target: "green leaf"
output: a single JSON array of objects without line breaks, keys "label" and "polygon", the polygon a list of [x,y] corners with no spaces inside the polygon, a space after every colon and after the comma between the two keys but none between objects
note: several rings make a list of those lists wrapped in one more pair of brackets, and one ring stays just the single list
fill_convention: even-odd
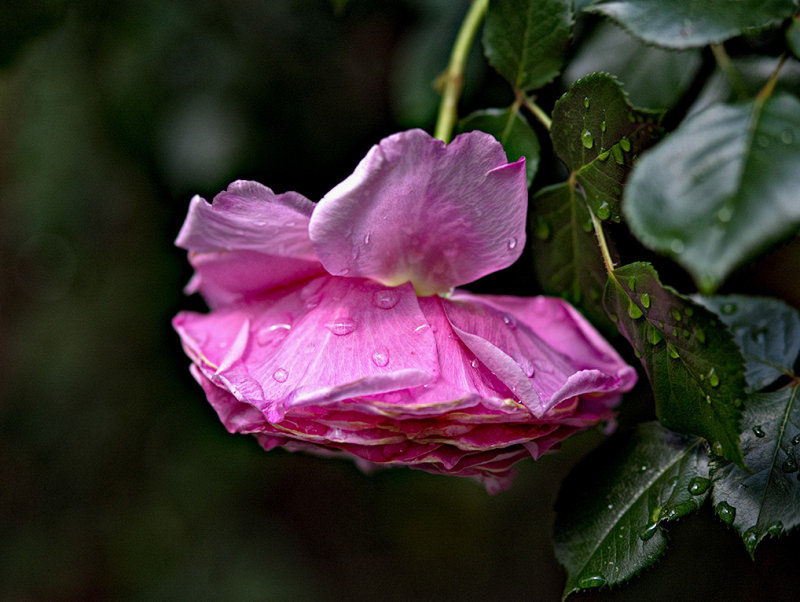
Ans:
[{"label": "green leaf", "polygon": [[483,37],[484,52],[490,64],[519,91],[534,90],[553,80],[560,72],[568,45],[574,20],[570,0],[492,0],[487,13]]},{"label": "green leaf", "polygon": [[572,82],[592,72],[605,71],[617,77],[635,106],[656,109],[667,109],[676,104],[687,90],[701,64],[701,54],[699,50],[674,51],[646,45],[609,21],[604,21],[597,26],[587,40],[583,42],[565,71],[565,80]]},{"label": "green leaf", "polygon": [[792,386],[775,392],[754,394],[749,397],[743,424],[747,427],[742,436],[742,447],[747,465],[752,472],[745,472],[733,465],[728,464],[714,470],[713,499],[719,515],[740,534],[749,553],[752,557],[756,547],[767,535],[777,536],[800,524],[800,477],[798,471],[800,460],[800,402],[798,394],[800,383],[796,379]]},{"label": "green leaf", "polygon": [[531,199],[529,213],[532,251],[535,270],[544,293],[560,296],[583,309],[588,318],[596,325],[614,329],[602,307],[602,295],[606,279],[606,273],[584,196],[566,181],[540,190]]},{"label": "green leaf", "polygon": [[796,57],[800,58],[800,16],[795,16],[792,21],[786,32],[786,39],[789,47]]},{"label": "green leaf", "polygon": [[720,42],[748,31],[782,21],[791,16],[797,8],[793,0],[674,0],[667,2],[663,0],[611,0],[592,5],[587,11],[604,15],[614,20],[636,36],[648,43],[671,48],[690,48]]},{"label": "green leaf", "polygon": [[734,340],[740,348],[745,361],[745,377],[750,391],[762,390],[783,375],[792,375],[794,364],[800,352],[800,314],[791,307],[779,300],[738,295],[731,296],[697,297],[697,301],[716,313],[732,332]]},{"label": "green leaf", "polygon": [[618,324],[621,333],[629,340],[647,373],[654,393],[657,416],[663,425],[678,432],[700,436],[712,442],[715,453],[744,466],[739,443],[739,423],[745,391],[742,357],[729,332],[713,313],[672,289],[661,284],[654,269],[647,263],[634,263],[616,269],[609,277],[604,296],[605,308]]},{"label": "green leaf", "polygon": [[655,423],[644,423],[630,433],[613,437],[579,464],[564,481],[557,502],[554,540],[556,556],[568,573],[563,597],[578,590],[622,583],[654,563],[666,548],[666,538],[659,524],[676,519],[700,507],[708,495],[709,484],[708,464],[701,440],[675,434]]},{"label": "green leaf", "polygon": [[509,161],[515,161],[524,156],[526,160],[526,179],[529,187],[538,169],[540,154],[540,145],[536,134],[527,121],[519,111],[512,107],[508,109],[488,109],[475,112],[464,118],[459,125],[459,131],[479,130],[491,134],[502,143],[506,151]]},{"label": "green leaf", "polygon": [[655,114],[636,111],[628,103],[624,92],[617,81],[608,74],[596,73],[578,80],[557,102],[553,110],[551,136],[555,151],[582,187],[592,211],[600,218],[619,221],[619,204],[624,181],[633,164],[633,158],[650,144],[659,131]]},{"label": "green leaf", "polygon": [[717,105],[689,119],[637,163],[625,190],[624,213],[632,231],[643,243],[657,251],[670,254],[693,275],[700,289],[706,293],[712,292],[734,268],[775,242],[797,232],[800,221],[800,101],[790,95],[780,95],[766,100],[728,105]]}]

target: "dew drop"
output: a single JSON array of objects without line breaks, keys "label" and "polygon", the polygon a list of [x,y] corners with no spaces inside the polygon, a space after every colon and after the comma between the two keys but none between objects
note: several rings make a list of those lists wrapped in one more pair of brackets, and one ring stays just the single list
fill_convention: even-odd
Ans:
[{"label": "dew drop", "polygon": [[645,308],[649,308],[650,306],[650,296],[649,294],[645,292],[640,295],[641,302],[642,304]]},{"label": "dew drop", "polygon": [[619,142],[619,144],[623,151],[628,152],[631,150],[631,146],[630,139],[626,137],[622,137]]},{"label": "dew drop", "polygon": [[399,295],[397,291],[393,289],[382,289],[374,292],[372,298],[374,305],[379,308],[387,310],[391,309],[397,305],[399,301]]},{"label": "dew drop", "polygon": [[650,539],[655,535],[658,530],[658,524],[654,522],[649,524],[639,533],[639,537],[642,541],[646,541]]},{"label": "dew drop", "polygon": [[278,368],[273,374],[272,376],[275,381],[279,383],[285,383],[288,378],[288,372],[282,368]]},{"label": "dew drop", "polygon": [[334,321],[325,325],[335,336],[345,336],[351,334],[356,328],[355,322],[350,317],[336,317]]},{"label": "dew drop", "polygon": [[723,223],[727,223],[730,222],[733,216],[733,211],[731,207],[725,206],[718,210],[716,215],[718,220]]},{"label": "dew drop", "polygon": [[516,248],[518,243],[517,238],[513,237],[507,241],[507,249],[512,250]]},{"label": "dew drop", "polygon": [[598,588],[604,586],[606,583],[606,579],[602,575],[596,574],[598,575],[592,575],[581,578],[578,582],[578,587],[582,589]]},{"label": "dew drop", "polygon": [[699,477],[693,477],[690,481],[687,488],[689,493],[692,495],[700,495],[704,493],[709,489],[710,485],[710,480],[706,478],[697,476]]},{"label": "dew drop", "polygon": [[389,361],[389,350],[383,347],[373,352],[372,357],[372,361],[376,366],[380,367],[384,367],[388,365]]},{"label": "dew drop", "polygon": [[418,326],[414,329],[414,333],[419,335],[424,333],[428,331],[431,328],[429,324],[425,323]]},{"label": "dew drop", "polygon": [[784,529],[782,521],[774,521],[767,526],[767,533],[772,537],[776,537],[782,534]]},{"label": "dew drop", "polygon": [[511,329],[516,329],[517,323],[515,318],[511,315],[506,313],[507,314],[503,314],[502,319],[505,325]]},{"label": "dew drop", "polygon": [[603,202],[597,209],[597,217],[604,220],[609,218],[611,214],[611,210],[609,205],[607,202]]},{"label": "dew drop", "polygon": [[611,147],[611,152],[614,158],[616,163],[621,165],[624,164],[624,159],[623,152],[618,142]]},{"label": "dew drop", "polygon": [[761,438],[765,437],[766,434],[761,425],[757,425],[752,428],[752,430],[756,437]]},{"label": "dew drop", "polygon": [[794,472],[798,470],[798,465],[794,458],[790,456],[781,466],[783,472],[788,473]]},{"label": "dew drop", "polygon": [[731,525],[734,521],[736,513],[736,509],[723,500],[715,506],[715,510],[717,514],[723,522],[727,525]]},{"label": "dew drop", "polygon": [[581,134],[581,141],[583,146],[587,149],[592,149],[594,141],[592,133],[588,129],[584,129]]}]

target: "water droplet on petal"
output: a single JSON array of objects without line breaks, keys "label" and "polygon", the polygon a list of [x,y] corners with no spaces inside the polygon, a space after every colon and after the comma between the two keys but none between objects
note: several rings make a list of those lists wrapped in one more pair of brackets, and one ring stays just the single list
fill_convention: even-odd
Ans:
[{"label": "water droplet on petal", "polygon": [[365,245],[369,245],[370,243],[371,233],[367,233],[364,237],[364,243]]},{"label": "water droplet on petal", "polygon": [[478,368],[480,364],[478,359],[476,358],[474,358],[470,363],[470,366],[471,364],[472,368],[476,369]]},{"label": "water droplet on petal", "polygon": [[393,289],[382,289],[374,292],[372,298],[374,305],[379,308],[388,310],[396,306],[399,301],[399,295],[397,291]]},{"label": "water droplet on petal", "polygon": [[337,317],[332,322],[325,325],[335,336],[343,336],[351,334],[356,329],[356,325],[352,318],[346,317]]},{"label": "water droplet on petal", "polygon": [[594,142],[592,133],[588,129],[584,129],[581,134],[581,141],[583,146],[587,149],[591,149],[593,146],[593,142]]},{"label": "water droplet on petal", "polygon": [[417,334],[422,334],[426,332],[431,328],[429,324],[425,323],[418,326],[414,329],[414,333]]},{"label": "water droplet on petal", "polygon": [[756,437],[761,438],[765,437],[767,435],[766,434],[761,425],[757,425],[752,428],[753,433]]},{"label": "water droplet on petal", "polygon": [[511,329],[516,329],[517,323],[515,318],[511,315],[506,313],[507,314],[503,314],[502,319],[505,325],[509,327]]},{"label": "water droplet on petal", "polygon": [[372,360],[375,365],[379,367],[384,367],[388,365],[389,361],[389,350],[383,347],[373,352],[372,356]]},{"label": "water droplet on petal", "polygon": [[718,503],[715,507],[716,513],[720,518],[726,525],[730,525],[734,522],[736,513],[736,509],[724,501]]},{"label": "water droplet on petal", "polygon": [[709,489],[710,485],[710,480],[706,478],[697,476],[699,477],[693,477],[690,481],[687,488],[691,495],[700,495],[704,493]]},{"label": "water droplet on petal", "polygon": [[279,383],[285,383],[288,378],[288,372],[282,368],[278,368],[272,375],[273,379]]},{"label": "water droplet on petal", "polygon": [[511,250],[515,249],[518,243],[517,238],[513,237],[507,241],[507,247],[510,251]]}]

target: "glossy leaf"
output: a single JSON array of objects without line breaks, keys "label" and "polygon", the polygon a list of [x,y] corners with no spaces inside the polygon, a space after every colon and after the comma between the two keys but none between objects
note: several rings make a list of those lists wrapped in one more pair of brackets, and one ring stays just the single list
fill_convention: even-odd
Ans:
[{"label": "glossy leaf", "polygon": [[565,71],[565,80],[572,82],[592,72],[607,72],[617,77],[632,102],[635,106],[653,109],[667,109],[675,105],[687,90],[701,63],[701,52],[695,49],[679,51],[665,49],[645,44],[609,21],[603,21],[595,28],[588,39],[581,44]]},{"label": "glossy leaf", "polygon": [[634,263],[616,269],[609,277],[604,296],[605,307],[635,350],[647,373],[654,393],[657,416],[663,425],[678,432],[700,436],[711,442],[716,453],[743,466],[743,459],[739,444],[739,423],[745,391],[742,357],[730,334],[713,313],[672,289],[661,284],[655,271],[648,263]]},{"label": "glossy leaf", "polygon": [[734,340],[740,348],[745,361],[745,376],[750,391],[758,391],[768,386],[781,376],[793,374],[793,367],[800,351],[800,314],[791,307],[779,300],[738,295],[731,296],[697,297],[697,301],[716,313],[732,332]]},{"label": "glossy leaf", "polygon": [[493,0],[488,8],[483,37],[484,51],[489,62],[516,90],[527,91],[539,88],[551,81],[560,73],[571,34],[573,17],[570,0]]},{"label": "glossy leaf", "polygon": [[609,74],[595,73],[578,80],[554,107],[551,134],[555,152],[565,163],[583,189],[590,207],[599,218],[619,221],[619,205],[624,181],[633,164],[633,158],[651,143],[659,131],[656,114],[634,110],[629,104],[624,92],[617,81]]},{"label": "glossy leaf", "polygon": [[595,325],[613,328],[602,306],[602,295],[606,279],[606,273],[583,194],[566,182],[539,190],[531,200],[529,210],[531,247],[536,274],[544,293],[560,296],[580,307]]},{"label": "glossy leaf", "polygon": [[702,292],[713,292],[733,269],[771,244],[798,231],[800,220],[800,101],[790,95],[780,95],[766,100],[730,105],[717,105],[687,120],[672,134],[638,162],[625,189],[624,215],[635,235],[646,245],[658,251],[670,254],[691,272]]},{"label": "glossy leaf", "polygon": [[751,471],[745,472],[731,463],[714,470],[713,499],[719,514],[721,509],[742,538],[749,553],[752,557],[756,547],[767,535],[777,536],[800,524],[800,473],[797,468],[800,463],[800,384],[796,379],[792,386],[774,392],[753,394],[749,397],[743,424],[742,446],[747,466]]},{"label": "glossy leaf", "polygon": [[751,30],[779,22],[791,16],[797,8],[793,0],[704,0],[700,2],[696,0],[612,0],[592,5],[585,10],[609,17],[646,42],[670,48],[683,48],[698,47],[723,41]]},{"label": "glossy leaf", "polygon": [[537,135],[523,115],[512,107],[507,109],[488,109],[472,113],[461,121],[459,125],[460,131],[480,130],[492,135],[502,143],[506,151],[509,162],[513,162],[524,156],[526,160],[526,178],[529,187],[538,169],[540,154],[540,145]]},{"label": "glossy leaf", "polygon": [[612,438],[578,465],[563,483],[556,505],[557,516],[554,535],[556,556],[568,573],[564,597],[575,591],[622,583],[654,563],[666,548],[666,538],[660,524],[676,519],[699,508],[708,496],[708,462],[701,439],[693,437],[684,437],[671,432],[656,423],[644,423],[632,432]]}]

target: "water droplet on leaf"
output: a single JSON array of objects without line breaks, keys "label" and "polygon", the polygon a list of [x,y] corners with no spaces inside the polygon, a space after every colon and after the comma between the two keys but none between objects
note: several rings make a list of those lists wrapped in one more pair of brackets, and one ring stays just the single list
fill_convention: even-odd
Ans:
[{"label": "water droplet on leaf", "polygon": [[796,434],[791,440],[791,444],[794,446],[800,444],[800,434]]},{"label": "water droplet on leaf", "polygon": [[603,202],[597,209],[597,217],[604,220],[609,218],[611,214],[611,210],[609,205],[607,202]]},{"label": "water droplet on leaf", "polygon": [[679,357],[679,353],[676,347],[668,342],[667,344],[667,348],[669,356],[673,359],[678,359]]},{"label": "water droplet on leaf", "polygon": [[736,509],[724,501],[718,503],[715,507],[715,511],[720,518],[726,525],[730,525],[734,522],[736,513]]},{"label": "water droplet on leaf", "polygon": [[756,527],[752,527],[745,532],[743,536],[743,541],[746,548],[751,555],[752,555],[759,541],[759,536]]},{"label": "water droplet on leaf", "polygon": [[765,437],[767,435],[766,434],[761,425],[757,425],[752,428],[752,430],[756,437],[761,438]]},{"label": "water droplet on leaf", "polygon": [[619,144],[623,151],[628,152],[631,150],[631,144],[629,138],[625,137],[622,137],[619,142]]},{"label": "water droplet on leaf", "polygon": [[648,340],[652,345],[656,345],[663,340],[663,336],[660,330],[655,327],[652,323],[648,328],[647,335]]},{"label": "water droplet on leaf", "polygon": [[650,306],[650,296],[649,294],[645,292],[640,295],[640,299],[642,304],[645,308],[649,308]]},{"label": "water droplet on leaf", "polygon": [[780,136],[783,143],[788,145],[792,143],[793,141],[793,137],[792,132],[788,130],[783,130],[785,131],[782,131]]},{"label": "water droplet on leaf", "polygon": [[794,458],[790,456],[781,466],[783,472],[788,473],[794,472],[798,470],[798,465]]},{"label": "water droplet on leaf", "polygon": [[706,344],[706,335],[704,331],[704,330],[698,328],[695,332],[695,336],[698,341],[702,344]]},{"label": "water droplet on leaf", "polygon": [[584,100],[584,106],[585,108],[589,108],[590,104],[590,99],[589,97],[585,97]]},{"label": "water droplet on leaf", "polygon": [[638,319],[642,317],[643,313],[640,307],[631,300],[629,304],[628,311],[628,315],[633,319]]},{"label": "water droplet on leaf", "polygon": [[591,149],[593,146],[593,142],[594,142],[592,133],[588,129],[584,129],[581,134],[581,141],[583,146],[587,149]]},{"label": "water droplet on leaf", "polygon": [[578,583],[578,587],[582,589],[598,588],[603,586],[606,584],[606,580],[603,576],[598,574],[599,575],[592,575],[581,578]]},{"label": "water droplet on leaf", "polygon": [[603,120],[600,125],[602,133],[603,132],[605,132],[607,128],[607,124],[605,120]]},{"label": "water droplet on leaf", "polygon": [[731,207],[725,206],[717,210],[717,218],[720,222],[725,223],[730,222],[733,216],[733,211]]},{"label": "water droplet on leaf", "polygon": [[682,316],[679,310],[677,309],[671,309],[671,314],[674,320],[678,321],[682,321]]},{"label": "water droplet on leaf", "polygon": [[782,534],[784,529],[782,521],[774,521],[768,525],[767,529],[767,533],[772,537],[776,537]]},{"label": "water droplet on leaf", "polygon": [[650,539],[655,535],[658,530],[658,524],[654,522],[645,527],[639,534],[639,536],[642,541],[646,541]]},{"label": "water droplet on leaf", "polygon": [[611,152],[617,164],[624,165],[624,159],[623,152],[618,142],[611,147]]},{"label": "water droplet on leaf", "polygon": [[710,485],[710,480],[706,478],[697,476],[699,477],[693,477],[690,481],[687,488],[691,495],[700,495],[704,493],[709,489]]},{"label": "water droplet on leaf", "polygon": [[610,150],[605,149],[601,149],[601,150],[598,154],[597,158],[601,161],[606,161],[610,155]]},{"label": "water droplet on leaf", "polygon": [[551,227],[549,223],[545,220],[537,217],[535,223],[535,232],[537,237],[542,240],[545,240],[549,238],[551,234]]},{"label": "water droplet on leaf", "polygon": [[675,254],[680,254],[684,251],[685,247],[684,243],[679,239],[673,239],[670,243],[670,250]]},{"label": "water droplet on leaf", "polygon": [[712,367],[709,372],[708,375],[709,384],[713,387],[719,386],[720,382],[719,376],[715,373],[715,368]]}]

